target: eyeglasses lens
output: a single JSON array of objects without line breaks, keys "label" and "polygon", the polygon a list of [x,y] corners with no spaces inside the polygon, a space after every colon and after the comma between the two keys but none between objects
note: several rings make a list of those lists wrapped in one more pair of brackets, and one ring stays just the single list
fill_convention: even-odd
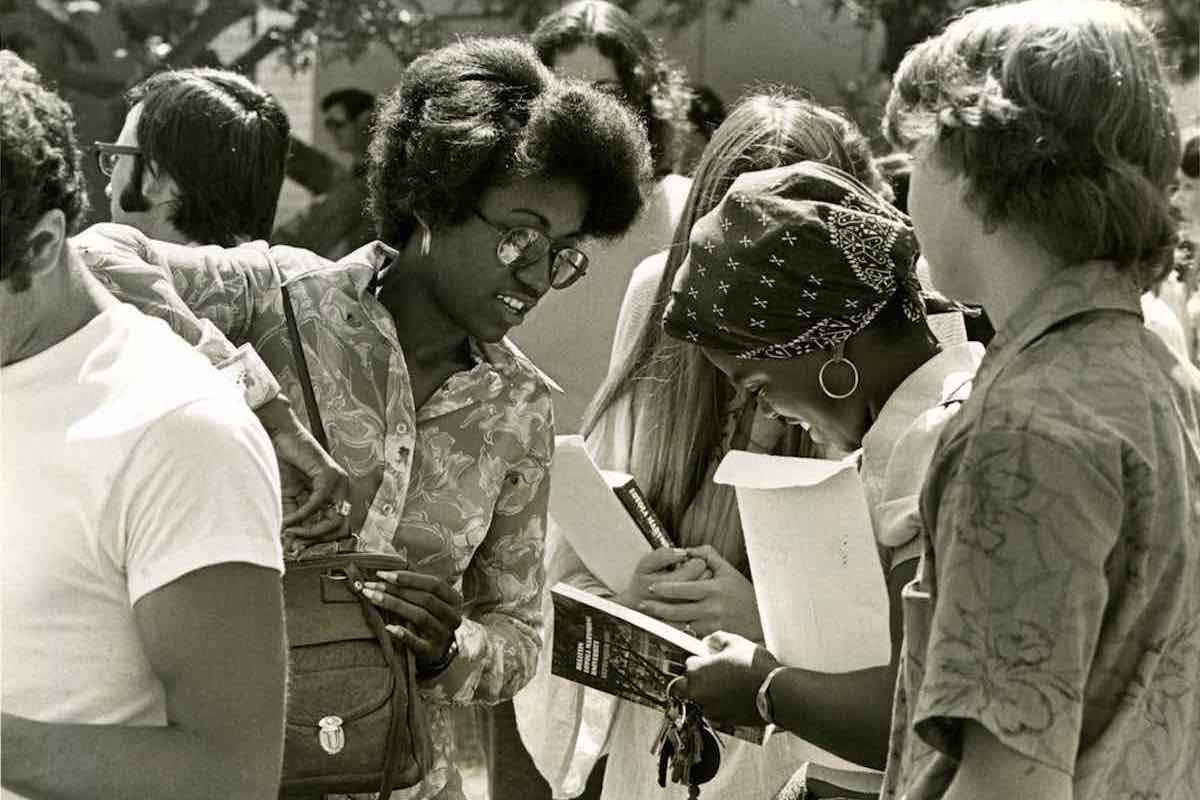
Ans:
[{"label": "eyeglasses lens", "polygon": [[563,289],[578,281],[585,274],[587,265],[587,256],[580,251],[572,248],[566,248],[557,252],[554,257],[551,284],[555,289]]},{"label": "eyeglasses lens", "polygon": [[[524,227],[518,227],[507,230],[500,238],[497,249],[497,258],[507,267],[517,267],[541,261],[551,252],[551,242],[545,235],[535,229]],[[578,280],[586,272],[587,256],[582,252],[573,248],[564,248],[553,252],[550,280],[551,286],[557,289],[565,288]]]},{"label": "eyeglasses lens", "polygon": [[532,263],[545,257],[549,250],[549,241],[540,233],[534,229],[522,227],[517,227],[508,230],[501,236],[497,250],[497,256],[502,263],[510,267]]},{"label": "eyeglasses lens", "polygon": [[112,152],[102,150],[97,152],[97,161],[99,170],[103,175],[108,176],[112,175],[116,165],[117,154]]}]

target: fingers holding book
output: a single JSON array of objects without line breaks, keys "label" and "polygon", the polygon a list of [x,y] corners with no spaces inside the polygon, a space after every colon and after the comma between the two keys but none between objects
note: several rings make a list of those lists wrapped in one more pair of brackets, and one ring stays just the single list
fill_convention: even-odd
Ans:
[{"label": "fingers holding book", "polygon": [[779,664],[771,653],[753,641],[727,632],[719,632],[706,637],[704,641],[711,652],[707,655],[692,656],[687,659],[686,679],[676,687],[676,693],[696,702],[711,720],[734,725],[754,725],[763,723],[756,706],[756,694],[766,676]]},{"label": "fingers holding book", "polygon": [[700,578],[708,568],[702,559],[692,557],[687,550],[680,548],[660,548],[647,553],[640,558],[625,591],[615,598],[625,606],[641,610],[640,605],[653,598],[651,587],[669,577],[673,580],[690,581]]},{"label": "fingers holding book", "polygon": [[708,544],[687,550],[693,561],[700,561],[711,577],[703,578],[685,576],[679,571],[663,575],[661,580],[650,585],[647,591],[650,596],[637,610],[681,626],[688,625],[693,635],[705,636],[718,631],[730,631],[754,641],[762,641],[763,636],[753,584]]}]

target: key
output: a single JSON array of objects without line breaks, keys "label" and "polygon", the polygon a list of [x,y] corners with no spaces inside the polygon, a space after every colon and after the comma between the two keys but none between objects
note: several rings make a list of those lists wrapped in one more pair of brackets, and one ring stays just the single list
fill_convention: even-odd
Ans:
[{"label": "key", "polygon": [[689,786],[692,782],[692,771],[697,759],[700,754],[698,749],[702,743],[699,734],[701,719],[698,709],[694,704],[689,703],[685,705],[686,711],[686,720],[684,729],[680,735],[686,739],[686,751],[682,753],[683,759],[679,783]]},{"label": "key", "polygon": [[672,782],[677,783],[683,783],[685,779],[684,771],[691,761],[691,757],[694,744],[691,732],[691,710],[687,703],[681,703],[675,729],[676,735],[675,739],[676,749],[675,757],[672,764]]},{"label": "key", "polygon": [[672,765],[671,779],[673,783],[682,784],[686,782],[686,769],[691,760],[691,745],[690,736],[681,733],[679,737],[678,747],[672,759]]},{"label": "key", "polygon": [[658,783],[661,788],[666,788],[666,784],[668,764],[671,762],[674,754],[674,748],[670,736],[671,729],[670,727],[659,752],[658,775]]},{"label": "key", "polygon": [[698,786],[712,780],[718,772],[720,764],[720,743],[715,733],[706,724],[700,732],[699,756],[694,765],[691,776],[692,782]]},{"label": "key", "polygon": [[704,718],[698,706],[693,705],[688,711],[692,740],[690,764],[686,778],[689,800],[699,798],[701,785],[710,781],[715,777],[720,765],[720,741],[708,722]]},{"label": "key", "polygon": [[665,713],[663,722],[652,744],[651,751],[651,755],[658,754],[664,743],[670,730],[674,725],[672,710],[669,706]]}]

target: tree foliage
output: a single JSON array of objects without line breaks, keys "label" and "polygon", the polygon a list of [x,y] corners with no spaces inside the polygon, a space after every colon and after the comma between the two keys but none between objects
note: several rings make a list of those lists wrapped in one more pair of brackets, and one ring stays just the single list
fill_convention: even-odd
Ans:
[{"label": "tree foliage", "polygon": [[[455,18],[495,18],[511,20],[519,27],[530,31],[541,17],[559,7],[557,0],[37,0],[0,0],[0,36],[22,50],[19,31],[36,21],[40,36],[53,29],[61,39],[75,43],[70,60],[90,64],[91,77],[98,77],[94,66],[114,56],[132,65],[133,80],[162,66],[217,65],[209,45],[220,33],[232,25],[254,17],[261,8],[284,13],[272,17],[286,20],[261,31],[247,50],[221,65],[249,73],[266,56],[277,53],[296,71],[310,66],[317,57],[355,61],[373,45],[384,45],[403,63],[443,41]],[[650,26],[677,29],[686,26],[708,11],[727,19],[753,0],[664,0],[647,4],[645,19]],[[116,20],[125,34],[127,43],[113,53],[99,52],[89,45],[80,20],[92,15],[108,15]],[[616,0],[625,9],[640,12],[641,0]],[[99,95],[109,93],[118,88],[101,81],[94,87]],[[54,72],[64,65],[53,59],[41,68]],[[85,79],[78,88],[87,89]]]},{"label": "tree foliage", "polygon": [[[34,18],[39,31],[55,29],[72,62],[101,66],[110,53],[98,53],[75,23],[86,14],[114,15],[129,40],[118,55],[137,65],[131,72],[136,78],[162,65],[183,66],[216,62],[209,45],[223,29],[253,16],[261,7],[280,11],[286,21],[261,32],[254,44],[225,65],[248,72],[265,57],[278,52],[295,70],[310,66],[319,51],[324,57],[357,60],[374,44],[383,44],[402,62],[445,39],[448,22],[458,17],[489,17],[509,19],[529,31],[543,15],[559,7],[557,0],[36,0],[0,0],[0,38],[19,40]],[[865,29],[880,27],[884,35],[877,71],[890,75],[909,47],[935,33],[945,22],[969,6],[992,3],[997,0],[787,0],[794,6],[822,4],[833,19],[845,19]],[[1195,0],[1133,0],[1142,6],[1157,28],[1173,65],[1185,79],[1200,72],[1200,3]],[[728,20],[753,0],[617,0],[618,4],[660,29],[680,29],[709,12]],[[95,87],[99,95],[118,89],[100,80]],[[98,71],[84,67],[94,80]]]},{"label": "tree foliage", "polygon": [[[949,20],[969,7],[995,4],[999,0],[822,0],[834,19],[848,19],[864,29],[871,29],[878,25],[883,28],[884,42],[878,66],[879,72],[889,75],[893,73],[909,48],[934,34]],[[1170,62],[1183,79],[1195,78],[1200,67],[1200,3],[1195,0],[1132,0],[1133,4],[1141,7],[1156,29]],[[804,4],[806,0],[788,0],[794,5]]]}]

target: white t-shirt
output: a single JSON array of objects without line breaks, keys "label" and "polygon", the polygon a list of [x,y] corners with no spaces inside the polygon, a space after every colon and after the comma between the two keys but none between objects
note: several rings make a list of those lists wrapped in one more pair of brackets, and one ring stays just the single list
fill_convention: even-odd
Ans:
[{"label": "white t-shirt", "polygon": [[244,562],[282,571],[280,492],[278,470],[269,438],[232,386],[161,321],[150,319],[126,304],[110,307],[70,337],[38,355],[0,369],[0,550],[2,673],[1,693],[3,710],[40,721],[94,724],[165,725],[163,686],[151,670],[134,623],[132,608],[140,598],[194,570],[219,563]]}]

